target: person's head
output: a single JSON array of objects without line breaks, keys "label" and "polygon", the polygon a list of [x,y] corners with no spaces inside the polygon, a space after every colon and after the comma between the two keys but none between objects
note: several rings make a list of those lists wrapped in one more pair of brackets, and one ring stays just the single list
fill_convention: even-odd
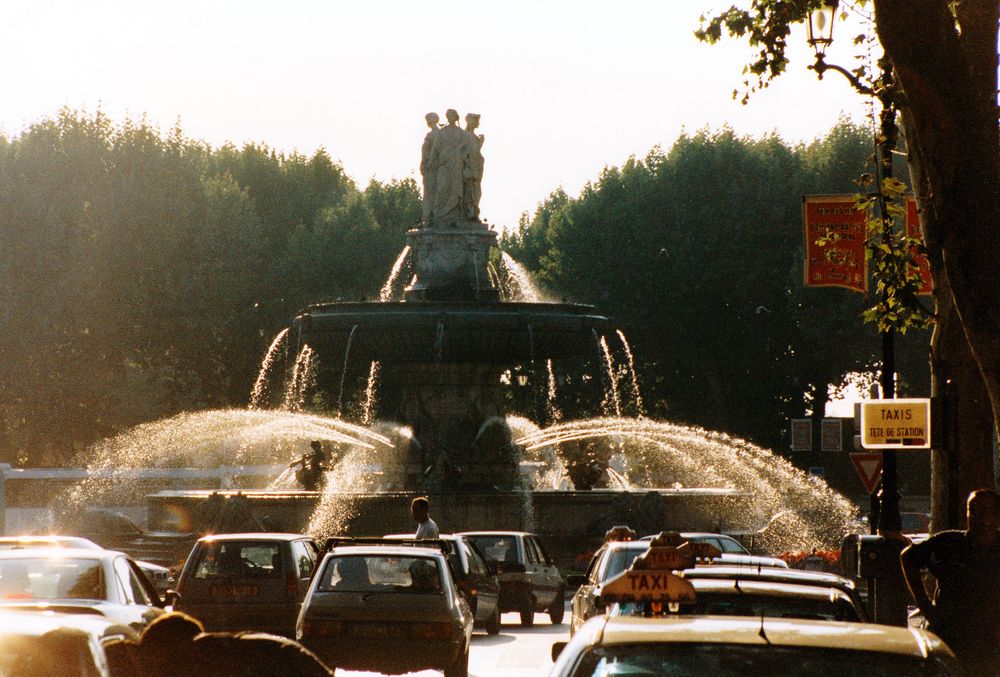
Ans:
[{"label": "person's head", "polygon": [[412,500],[411,505],[411,512],[415,521],[419,522],[423,522],[427,520],[429,516],[429,500],[425,497],[417,497]]},{"label": "person's head", "polygon": [[175,611],[165,614],[153,620],[145,629],[140,638],[139,647],[142,658],[146,660],[161,661],[168,657],[176,656],[178,652],[191,648],[194,638],[204,631],[204,626],[199,620],[183,612]]},{"label": "person's head", "polygon": [[996,532],[1000,525],[1000,494],[993,489],[980,489],[970,493],[967,503],[968,530],[977,535],[989,535]]},{"label": "person's head", "polygon": [[466,128],[468,131],[472,131],[478,128],[480,120],[480,114],[470,113],[465,116]]},{"label": "person's head", "polygon": [[368,566],[366,561],[363,557],[357,556],[346,556],[338,559],[336,570],[338,581],[337,585],[341,587],[350,587],[366,585],[370,583],[368,572]]},{"label": "person's head", "polygon": [[429,128],[434,129],[437,127],[440,118],[436,112],[430,112],[425,115],[425,120]]},{"label": "person's head", "polygon": [[459,119],[459,115],[457,111],[453,109],[448,109],[446,112],[446,118],[449,124],[453,125],[458,123]]}]

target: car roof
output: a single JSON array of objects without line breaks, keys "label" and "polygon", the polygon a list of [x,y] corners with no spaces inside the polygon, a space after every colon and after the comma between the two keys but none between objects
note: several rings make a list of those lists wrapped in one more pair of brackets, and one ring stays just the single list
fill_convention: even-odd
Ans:
[{"label": "car roof", "polygon": [[840,588],[832,586],[821,586],[769,581],[724,579],[708,578],[702,579],[689,579],[698,594],[727,593],[733,592],[751,595],[764,595],[771,597],[822,599],[833,601],[837,599],[844,599],[850,602],[849,596]]},{"label": "car roof", "polygon": [[198,539],[199,542],[222,541],[253,540],[289,541],[312,538],[306,535],[298,533],[276,532],[246,532],[242,533],[209,534]]},{"label": "car roof", "polygon": [[703,616],[679,616],[648,618],[630,616],[602,617],[591,620],[577,632],[584,635],[588,644],[612,645],[616,644],[672,642],[786,646],[868,651],[922,657],[934,652],[947,653],[948,649],[937,636],[919,629],[851,622],[788,619]]},{"label": "car roof", "polygon": [[715,578],[749,580],[765,580],[782,581],[791,583],[800,582],[812,584],[819,584],[851,589],[857,587],[853,581],[833,573],[825,572],[771,567],[743,566],[735,566],[724,564],[713,564],[683,570],[682,576],[689,579],[700,578]]},{"label": "car roof", "polygon": [[122,629],[123,634],[127,634],[127,626],[122,626],[121,623],[101,615],[66,613],[51,611],[43,611],[33,612],[0,610],[0,636],[6,634],[31,635],[40,635],[58,628],[75,628],[99,637],[105,633],[107,629],[117,627]]},{"label": "car roof", "polygon": [[46,558],[69,559],[84,559],[103,560],[119,556],[128,556],[124,553],[108,550],[100,550],[81,548],[49,547],[38,547],[40,548],[17,549],[0,550],[0,559],[41,559]]},{"label": "car roof", "polygon": [[51,547],[75,547],[83,549],[103,549],[100,545],[89,539],[83,537],[52,534],[43,534],[39,535],[0,536],[0,545],[22,545],[29,547],[51,545]]},{"label": "car roof", "polygon": [[337,546],[327,553],[334,556],[349,555],[367,555],[409,557],[445,557],[440,549],[425,547],[389,545],[367,545]]},{"label": "car roof", "polygon": [[455,535],[470,536],[534,536],[534,532],[500,530],[487,530],[483,531],[469,531],[459,532]]}]

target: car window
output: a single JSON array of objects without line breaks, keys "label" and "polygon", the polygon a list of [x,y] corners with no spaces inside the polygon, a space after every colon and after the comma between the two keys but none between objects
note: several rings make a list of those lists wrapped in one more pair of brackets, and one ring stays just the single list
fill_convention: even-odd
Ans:
[{"label": "car window", "polygon": [[443,590],[441,570],[437,559],[425,557],[405,557],[385,555],[347,555],[328,558],[317,587],[320,592],[343,592],[347,593],[385,591],[428,594],[441,594]]},{"label": "car window", "polygon": [[529,563],[534,564],[545,564],[542,560],[542,554],[538,551],[538,547],[535,543],[535,539],[531,538],[524,538],[524,550]]},{"label": "car window", "polygon": [[130,603],[149,605],[154,602],[140,580],[126,559],[122,557],[117,557],[114,562],[114,569],[123,590],[125,599]]},{"label": "car window", "polygon": [[533,537],[530,539],[535,549],[536,549],[540,564],[546,565],[550,564],[550,559],[547,554],[540,540]]},{"label": "car window", "polygon": [[479,553],[467,542],[463,540],[462,545],[465,552],[467,561],[469,562],[469,569],[474,575],[482,576],[488,573],[485,562]]},{"label": "car window", "polygon": [[60,558],[56,559],[16,559],[0,561],[0,599],[88,599],[101,600],[105,599],[105,582],[100,561],[90,559]]},{"label": "car window", "polygon": [[313,569],[315,565],[315,553],[308,546],[308,542],[304,541],[293,541],[291,544],[291,551],[297,573],[299,579],[308,579],[312,574]]},{"label": "car window", "polygon": [[260,541],[213,541],[201,543],[194,571],[194,579],[230,578],[239,576],[262,577],[279,577],[284,572],[279,543]]},{"label": "car window", "polygon": [[493,535],[471,536],[470,538],[486,558],[499,562],[506,562],[515,563],[519,561],[518,556],[515,536]]},{"label": "car window", "polygon": [[621,573],[630,566],[637,557],[646,550],[635,548],[625,548],[617,550],[611,551],[606,558],[607,563],[600,581],[606,581],[615,576]]},{"label": "car window", "polygon": [[602,677],[614,675],[666,675],[688,677],[754,675],[780,675],[794,677],[813,677],[817,675],[837,675],[841,677],[888,677],[896,675],[935,677],[952,674],[946,666],[935,660],[897,654],[803,647],[778,647],[767,644],[752,646],[694,642],[672,644],[654,643],[596,646],[579,659],[573,677]]}]

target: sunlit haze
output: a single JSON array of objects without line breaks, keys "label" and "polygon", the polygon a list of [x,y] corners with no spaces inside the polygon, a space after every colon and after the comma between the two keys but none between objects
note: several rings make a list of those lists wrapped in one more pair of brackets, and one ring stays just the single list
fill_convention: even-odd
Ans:
[{"label": "sunlit haze", "polygon": [[[730,6],[729,0],[636,0],[616,4],[579,0],[442,3],[416,3],[399,0],[262,2],[255,0],[201,2],[10,0],[4,4],[0,41],[0,78],[4,89],[0,131],[9,137],[63,107],[108,113],[115,122],[144,116],[165,131],[179,121],[186,135],[212,144],[262,142],[280,151],[308,154],[323,146],[363,188],[369,179],[417,177],[426,111],[480,112],[486,162],[482,203],[483,218],[499,227],[509,227],[559,185],[574,195],[606,165],[617,165],[658,145],[667,150],[680,133],[731,126],[738,134],[760,136],[775,131],[789,142],[809,141],[828,132],[842,113],[862,122],[866,103],[835,73],[821,82],[805,67],[813,60],[801,26],[791,35],[788,73],[744,107],[731,98],[753,49],[729,39],[714,47],[700,43],[693,36],[701,14]],[[852,67],[850,40],[844,37],[828,51],[828,60]]]}]

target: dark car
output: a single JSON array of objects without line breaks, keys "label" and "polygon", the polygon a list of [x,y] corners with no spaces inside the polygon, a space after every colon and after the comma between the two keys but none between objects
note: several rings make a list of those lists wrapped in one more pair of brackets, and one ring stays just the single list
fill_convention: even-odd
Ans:
[{"label": "dark car", "polygon": [[177,608],[199,619],[209,631],[255,630],[293,637],[297,617],[319,555],[319,548],[311,538],[300,534],[263,532],[206,536],[199,539],[192,550],[179,577],[178,588],[181,599]]},{"label": "dark car", "polygon": [[[467,537],[459,534],[445,534],[438,537],[452,545],[447,556],[452,567],[456,585],[459,591],[467,599],[475,618],[475,624],[491,635],[500,633],[500,615],[499,596],[500,586],[494,566],[488,563],[473,541]],[[402,542],[415,540],[411,534],[394,534],[384,537]]]},{"label": "dark car", "polygon": [[561,623],[564,615],[566,582],[546,552],[540,540],[535,534],[517,531],[475,531],[460,534],[473,542],[479,550],[496,569],[500,585],[499,605],[501,612],[517,611],[520,615],[522,625],[533,626],[535,611],[546,611],[554,625]]}]

